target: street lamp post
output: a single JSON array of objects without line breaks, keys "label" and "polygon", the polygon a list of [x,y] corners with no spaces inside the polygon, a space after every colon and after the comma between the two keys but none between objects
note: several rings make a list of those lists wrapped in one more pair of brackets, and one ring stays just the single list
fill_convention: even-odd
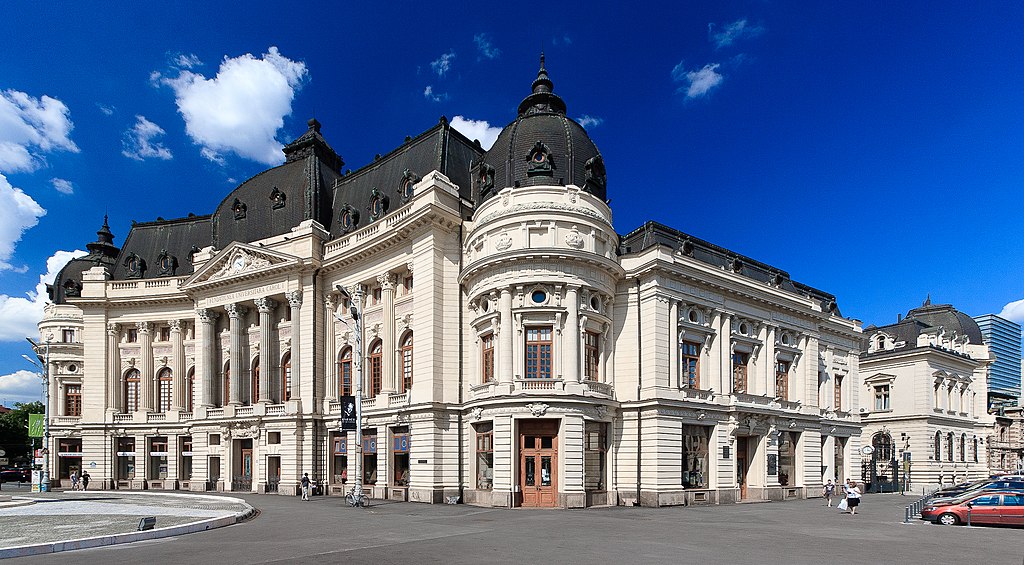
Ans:
[{"label": "street lamp post", "polygon": [[[49,474],[50,464],[50,420],[49,416],[50,398],[50,386],[49,355],[51,336],[48,335],[43,345],[38,344],[30,338],[25,338],[32,346],[37,358],[42,365],[40,368],[42,371],[41,376],[45,392],[44,395],[44,435],[42,452],[44,456],[44,464],[41,476],[40,492],[46,492],[49,490],[50,478]],[[38,367],[40,366],[26,356],[22,356]],[[44,348],[44,353],[41,357],[39,351],[40,347]]]},{"label": "street lamp post", "polygon": [[[350,327],[355,335],[355,355],[353,360],[355,364],[354,386],[355,398],[356,425],[355,430],[356,457],[355,464],[355,483],[353,489],[353,500],[357,502],[363,500],[362,475],[362,375],[363,358],[362,343],[362,317],[363,295],[362,285],[356,284],[352,295],[340,285],[336,285],[336,289],[343,297],[349,301],[349,312],[355,325]],[[338,311],[334,314],[336,319],[347,326],[349,326],[340,313],[343,306],[339,305]]]}]

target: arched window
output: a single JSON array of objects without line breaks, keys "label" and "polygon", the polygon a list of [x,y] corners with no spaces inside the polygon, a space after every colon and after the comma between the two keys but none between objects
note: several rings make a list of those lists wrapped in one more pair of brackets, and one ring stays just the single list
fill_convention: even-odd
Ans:
[{"label": "arched window", "polygon": [[979,460],[979,456],[978,449],[979,443],[977,438],[973,438],[973,462],[978,464]]},{"label": "arched window", "polygon": [[281,385],[282,389],[280,398],[282,403],[291,399],[291,371],[290,352],[286,352],[282,359],[281,366]]},{"label": "arched window", "polygon": [[880,461],[888,461],[893,459],[893,444],[891,436],[887,433],[883,432],[877,432],[872,438],[872,447],[874,448],[876,455],[876,459]]},{"label": "arched window", "polygon": [[494,337],[493,333],[489,333],[481,337],[482,356],[481,354],[481,369],[482,383],[490,382],[494,380]]},{"label": "arched window", "polygon": [[947,462],[954,462],[954,435],[952,432],[948,432],[946,439]]},{"label": "arched window", "polygon": [[258,358],[252,363],[251,378],[251,385],[250,389],[251,393],[251,398],[250,403],[255,404],[259,402],[260,388],[259,390],[260,372],[259,360]]},{"label": "arched window", "polygon": [[353,375],[352,354],[353,352],[351,347],[346,347],[340,354],[338,364],[339,392],[339,396],[348,396],[354,394],[353,387]]},{"label": "arched window", "polygon": [[377,340],[371,344],[369,357],[370,379],[370,392],[369,397],[374,397],[379,394],[382,388],[382,344],[380,340]]},{"label": "arched window", "polygon": [[139,410],[140,388],[140,383],[141,379],[139,370],[135,369],[131,369],[125,374],[124,385],[124,412],[133,412]]},{"label": "arched window", "polygon": [[937,431],[935,434],[934,443],[934,457],[933,457],[935,461],[941,461],[941,433]]},{"label": "arched window", "polygon": [[403,393],[411,390],[413,381],[413,337],[412,332],[408,332],[401,342],[400,352],[401,354],[401,365],[402,369],[401,388],[399,392]]},{"label": "arched window", "polygon": [[167,412],[171,410],[172,394],[172,372],[170,368],[162,368],[158,374],[158,389],[159,399],[158,412]]},{"label": "arched window", "polygon": [[187,390],[186,388],[185,409],[188,412],[193,412],[195,403],[195,369],[191,368],[188,372],[188,376],[186,382]]},{"label": "arched window", "polygon": [[228,404],[230,397],[230,361],[224,364],[223,376],[223,388],[221,401],[221,405],[223,406]]},{"label": "arched window", "polygon": [[884,336],[878,336],[877,338],[876,345],[876,349],[879,350],[884,350],[885,348],[885,340]]},{"label": "arched window", "polygon": [[960,462],[966,462],[967,458],[966,457],[966,434],[962,434],[960,440]]}]

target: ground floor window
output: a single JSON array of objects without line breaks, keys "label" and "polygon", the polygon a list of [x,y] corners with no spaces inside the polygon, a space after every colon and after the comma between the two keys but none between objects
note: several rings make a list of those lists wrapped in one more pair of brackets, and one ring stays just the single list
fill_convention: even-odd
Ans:
[{"label": "ground floor window", "polygon": [[376,430],[363,430],[362,443],[363,465],[363,482],[368,485],[374,485],[377,481],[377,443]]},{"label": "ground floor window", "polygon": [[486,490],[492,489],[493,481],[493,423],[483,423],[475,425],[476,447],[476,463],[477,489]]},{"label": "ground floor window", "polygon": [[332,463],[334,483],[347,483],[347,433],[340,435],[334,435],[332,439]]},{"label": "ground floor window", "polygon": [[192,476],[192,461],[193,445],[191,436],[179,436],[180,458],[178,478],[182,480],[189,480]]},{"label": "ground floor window", "polygon": [[408,426],[393,427],[392,459],[393,475],[393,484],[396,486],[408,486],[410,478],[410,436]]},{"label": "ground floor window", "polygon": [[607,452],[607,424],[602,422],[588,422],[585,425],[584,458],[584,485],[586,491],[604,491],[606,488],[605,484]]},{"label": "ground floor window", "polygon": [[277,492],[280,481],[281,473],[281,460],[280,456],[269,456],[267,459],[267,492]]},{"label": "ground floor window", "polygon": [[779,484],[783,486],[794,485],[797,483],[796,456],[796,450],[799,438],[799,432],[780,432],[779,437],[779,472],[778,476]]},{"label": "ground floor window", "polygon": [[74,474],[81,475],[82,465],[82,444],[80,438],[65,438],[58,441],[58,449],[59,467],[58,471],[60,479],[69,479]]},{"label": "ground floor window", "polygon": [[845,475],[845,456],[844,458],[845,444],[848,438],[835,437],[835,452],[834,454],[836,482],[841,484],[844,479]]},{"label": "ground floor window", "polygon": [[208,461],[208,480],[212,483],[218,482],[221,478],[221,458],[218,456],[211,456]]},{"label": "ground floor window", "polygon": [[122,480],[130,480],[135,478],[135,437],[121,437],[117,439],[117,479]]},{"label": "ground floor window", "polygon": [[682,427],[682,472],[681,483],[684,488],[708,488],[709,462],[709,446],[712,427],[705,426],[684,425]]},{"label": "ground floor window", "polygon": [[149,479],[166,479],[168,475],[168,442],[166,437],[155,437],[150,438],[149,453]]}]

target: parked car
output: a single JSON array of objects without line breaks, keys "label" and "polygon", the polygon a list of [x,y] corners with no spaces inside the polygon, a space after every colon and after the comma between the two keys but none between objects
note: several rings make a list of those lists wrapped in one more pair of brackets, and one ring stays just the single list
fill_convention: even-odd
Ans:
[{"label": "parked car", "polygon": [[23,483],[31,481],[31,470],[27,469],[7,469],[9,470],[0,471],[0,482],[16,482]]},{"label": "parked car", "polygon": [[921,518],[943,525],[968,524],[968,512],[970,512],[970,524],[995,524],[1018,525],[1024,526],[1024,489],[1014,491],[984,492],[945,504],[936,504],[930,503],[922,509]]},{"label": "parked car", "polygon": [[1024,490],[1024,481],[1001,479],[979,481],[972,483],[965,483],[940,490],[932,494],[931,499],[955,497],[964,494],[978,492],[982,490],[1005,489],[1019,489]]}]

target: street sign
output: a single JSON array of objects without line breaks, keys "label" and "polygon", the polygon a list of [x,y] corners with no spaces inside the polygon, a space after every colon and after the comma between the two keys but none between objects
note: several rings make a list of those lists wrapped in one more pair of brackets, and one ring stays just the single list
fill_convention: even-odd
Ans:
[{"label": "street sign", "polygon": [[29,437],[43,437],[44,433],[44,414],[29,414],[29,428],[28,433]]}]

